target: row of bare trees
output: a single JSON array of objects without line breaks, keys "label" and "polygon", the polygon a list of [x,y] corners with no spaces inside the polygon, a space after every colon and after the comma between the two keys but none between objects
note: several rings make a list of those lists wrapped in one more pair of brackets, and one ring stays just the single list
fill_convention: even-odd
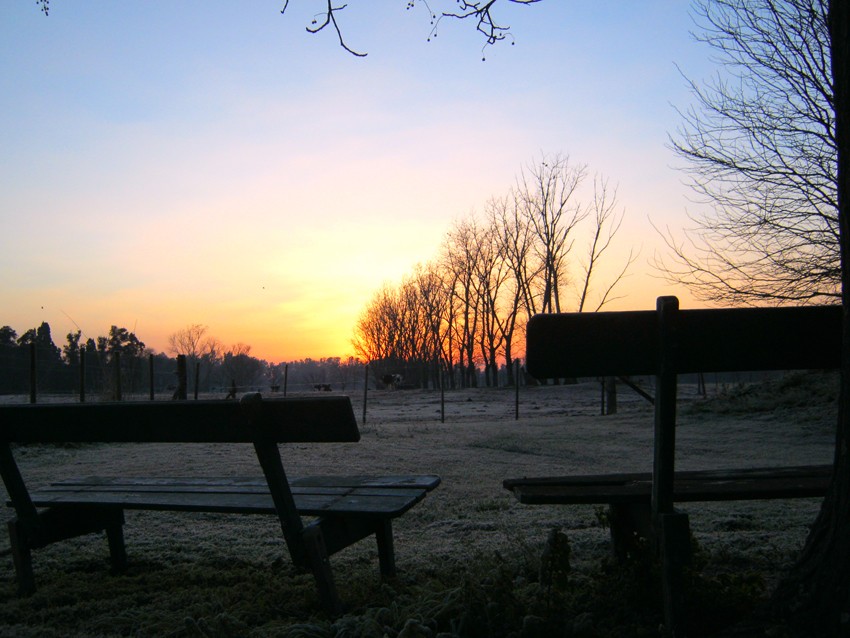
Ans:
[{"label": "row of bare trees", "polygon": [[490,200],[481,215],[472,214],[455,222],[445,237],[435,260],[419,265],[397,285],[385,284],[371,299],[356,322],[353,344],[359,357],[376,364],[376,374],[401,373],[422,386],[444,374],[448,387],[477,385],[479,368],[483,369],[486,385],[497,385],[499,368],[505,364],[508,385],[514,384],[513,361],[523,354],[520,343],[527,320],[535,313],[597,310],[615,298],[614,291],[637,256],[631,250],[603,285],[595,285],[600,263],[608,254],[625,214],[617,207],[617,190],[599,175],[591,175],[587,166],[571,163],[568,155],[542,156],[522,169],[509,193]]}]

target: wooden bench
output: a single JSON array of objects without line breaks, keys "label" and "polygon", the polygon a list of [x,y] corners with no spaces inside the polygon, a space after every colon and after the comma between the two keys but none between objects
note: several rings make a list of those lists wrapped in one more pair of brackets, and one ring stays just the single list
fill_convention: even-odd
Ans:
[{"label": "wooden bench", "polygon": [[677,376],[684,373],[819,369],[831,369],[840,367],[841,308],[837,306],[680,310],[676,297],[660,297],[655,311],[637,311],[536,315],[527,327],[527,370],[537,379],[649,375],[655,375],[654,459],[652,473],[507,479],[503,484],[522,502],[531,504],[610,503],[611,530],[616,550],[631,547],[634,535],[648,535],[661,556],[665,616],[668,632],[682,626],[681,571],[689,558],[689,525],[687,515],[674,508],[676,502],[811,497],[826,494],[833,466],[768,468],[675,472]]},{"label": "wooden bench", "polygon": [[[257,393],[235,401],[199,401],[0,405],[0,472],[17,516],[8,523],[12,554],[20,591],[27,594],[35,589],[31,552],[55,542],[93,532],[106,532],[113,569],[121,571],[127,563],[123,534],[125,509],[210,512],[277,515],[293,564],[314,574],[321,602],[333,614],[342,610],[328,557],[366,537],[376,536],[381,574],[388,577],[395,573],[392,520],[410,509],[441,482],[438,476],[319,476],[288,479],[279,452],[278,443],[358,442],[359,433],[348,397],[261,399]],[[177,443],[252,443],[263,475],[257,478],[223,477],[199,478],[147,477],[68,477],[33,491],[27,489],[14,458],[11,444],[172,442]],[[302,521],[302,516],[316,517],[309,522]]]},{"label": "wooden bench", "polygon": [[[503,482],[505,488],[513,492],[517,499],[524,504],[605,504],[609,506],[609,525],[614,553],[623,558],[638,545],[640,539],[648,539],[652,534],[651,516],[652,474],[648,472],[637,472],[554,477],[508,479]],[[732,500],[755,500],[821,497],[825,495],[832,476],[833,465],[811,465],[805,466],[712,470],[674,472],[673,499],[675,503]]]}]

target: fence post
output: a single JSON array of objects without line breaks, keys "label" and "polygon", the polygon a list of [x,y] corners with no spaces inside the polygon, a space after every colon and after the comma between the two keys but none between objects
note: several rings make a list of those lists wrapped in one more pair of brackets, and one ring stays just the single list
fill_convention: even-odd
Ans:
[{"label": "fence post", "polygon": [[154,355],[149,353],[149,397],[152,402],[155,398],[154,375]]},{"label": "fence post", "polygon": [[120,362],[120,352],[116,350],[113,354],[114,374],[114,384],[113,399],[117,401],[122,401],[121,373]]},{"label": "fence post", "polygon": [[515,398],[515,420],[519,420],[519,389],[520,385],[519,372],[519,360],[514,360],[514,370]]},{"label": "fence post", "polygon": [[283,392],[283,396],[286,397],[287,395],[288,373],[288,362],[284,367],[284,371]]},{"label": "fence post", "polygon": [[366,423],[367,403],[368,391],[368,372],[369,364],[367,363],[364,367],[365,374],[364,379],[364,390],[363,401],[362,424],[365,425]]},{"label": "fence post", "polygon": [[441,419],[441,423],[445,423],[445,402],[444,391],[443,374],[442,365],[439,365],[438,373],[438,377],[440,386],[440,401]]},{"label": "fence post", "polygon": [[200,362],[196,362],[195,368],[194,383],[194,400],[198,400],[199,386],[199,382]]},{"label": "fence post", "polygon": [[697,378],[697,392],[703,397],[707,396],[706,384],[705,379],[705,375],[703,372],[699,372]]},{"label": "fence post", "polygon": [[172,398],[178,400],[187,400],[187,380],[186,357],[184,354],[179,354],[176,359],[177,367],[177,387]]},{"label": "fence post", "polygon": [[35,405],[37,394],[37,385],[36,362],[36,347],[35,343],[30,343],[30,403]]},{"label": "fence post", "polygon": [[605,415],[605,380],[604,376],[599,378],[600,386],[600,417]]},{"label": "fence post", "polygon": [[85,372],[86,356],[85,350],[81,348],[79,355],[79,396],[81,404],[86,402],[86,374]]}]

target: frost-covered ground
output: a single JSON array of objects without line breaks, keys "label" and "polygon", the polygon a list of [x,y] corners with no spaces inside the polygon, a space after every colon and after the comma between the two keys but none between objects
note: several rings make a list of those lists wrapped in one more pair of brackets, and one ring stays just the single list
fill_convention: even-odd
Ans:
[{"label": "frost-covered ground", "polygon": [[[371,391],[361,443],[283,446],[282,455],[290,475],[333,473],[437,473],[443,485],[394,524],[399,578],[383,585],[377,577],[377,553],[372,541],[363,541],[332,558],[337,583],[351,613],[335,624],[320,613],[310,577],[296,574],[288,563],[277,520],[272,517],[128,512],[125,532],[131,569],[124,575],[110,576],[105,539],[92,536],[59,543],[33,553],[38,592],[29,598],[17,598],[7,538],[0,536],[0,636],[214,635],[369,636],[485,635],[536,630],[530,620],[505,616],[512,602],[483,601],[480,616],[505,626],[474,626],[467,608],[474,605],[476,592],[492,590],[495,571],[509,574],[510,601],[529,594],[549,530],[559,526],[569,538],[573,579],[590,578],[609,553],[608,537],[595,506],[523,506],[500,486],[504,478],[651,469],[652,406],[624,387],[620,390],[618,415],[599,416],[599,387],[594,382],[575,385],[522,388],[517,421],[513,389],[483,389],[446,392],[444,424],[441,420],[440,393],[421,391]],[[677,441],[679,470],[823,463],[832,462],[835,406],[813,398],[812,390],[789,385],[777,391],[706,402],[683,386]],[[760,574],[767,592],[800,547],[819,508],[818,499],[686,505],[696,542],[714,559],[713,569]],[[147,444],[17,448],[16,453],[24,478],[33,486],[77,474],[185,475],[260,474],[251,446]],[[352,397],[358,421],[362,421],[362,397]],[[579,634],[602,624],[583,618]]]}]

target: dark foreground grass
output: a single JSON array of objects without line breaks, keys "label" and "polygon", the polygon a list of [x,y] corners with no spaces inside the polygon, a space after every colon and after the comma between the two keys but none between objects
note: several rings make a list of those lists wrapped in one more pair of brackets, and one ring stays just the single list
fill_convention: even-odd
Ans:
[{"label": "dark foreground grass", "polygon": [[[350,561],[338,575],[348,612],[338,619],[321,614],[311,576],[298,573],[282,559],[272,565],[215,558],[134,561],[128,572],[118,576],[108,576],[102,559],[67,556],[51,565],[34,596],[18,598],[9,579],[0,592],[0,636],[30,637],[157,636],[185,637],[276,636],[298,638],[407,638],[575,636],[658,636],[661,623],[657,570],[646,554],[623,563],[607,559],[580,574],[571,571],[568,537],[554,531],[539,552],[519,551],[509,558],[495,552],[462,560],[425,564],[389,582],[380,582],[370,561]],[[711,563],[714,558],[697,550],[689,585],[690,636],[709,636],[749,615],[765,598],[761,577]],[[772,635],[784,635],[778,627]]]}]

